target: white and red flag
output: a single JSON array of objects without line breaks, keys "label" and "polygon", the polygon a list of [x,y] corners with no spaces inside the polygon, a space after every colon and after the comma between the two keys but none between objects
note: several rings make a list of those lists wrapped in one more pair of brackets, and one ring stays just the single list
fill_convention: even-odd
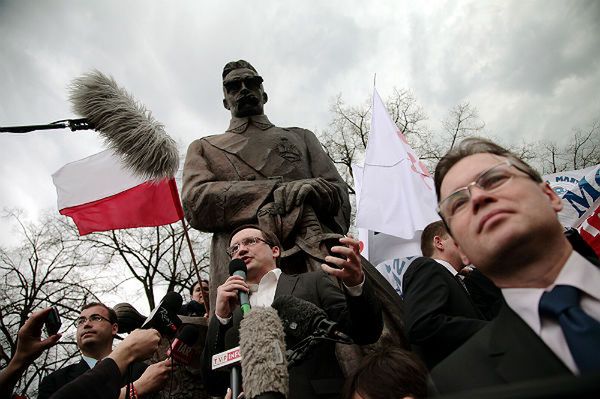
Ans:
[{"label": "white and red flag", "polygon": [[364,228],[404,239],[414,239],[416,234],[429,224],[440,219],[435,210],[437,203],[434,188],[433,180],[427,169],[407,142],[406,138],[390,117],[378,93],[374,89],[371,127],[362,177],[356,220],[357,227]]},{"label": "white and red flag", "polygon": [[121,157],[109,149],[99,153],[66,165],[53,174],[53,182],[57,189],[58,199],[58,208],[60,213],[73,219],[81,235],[102,231],[130,228],[158,226],[173,223],[184,218],[176,184],[174,178],[167,178],[160,180],[151,180],[136,175],[123,164]]}]

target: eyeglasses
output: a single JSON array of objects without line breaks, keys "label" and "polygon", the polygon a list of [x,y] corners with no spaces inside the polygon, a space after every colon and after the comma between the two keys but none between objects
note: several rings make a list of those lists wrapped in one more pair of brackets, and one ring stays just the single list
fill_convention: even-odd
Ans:
[{"label": "eyeglasses", "polygon": [[263,82],[263,78],[260,76],[252,76],[248,77],[235,79],[233,79],[222,83],[228,93],[236,92],[241,89],[243,83],[246,88],[250,90],[254,90],[258,89]]},{"label": "eyeglasses", "polygon": [[112,322],[108,319],[98,314],[93,314],[88,317],[82,316],[76,319],[75,322],[76,326],[79,327],[85,324],[88,320],[92,323],[94,323],[102,321],[106,321],[112,324]]},{"label": "eyeglasses", "polygon": [[240,246],[243,245],[246,247],[250,247],[255,245],[259,242],[262,242],[270,246],[271,246],[271,244],[265,240],[259,237],[248,237],[243,239],[238,243],[234,244],[228,248],[227,247],[227,252],[230,257],[232,257],[236,255],[240,249]]},{"label": "eyeglasses", "polygon": [[477,179],[467,185],[456,190],[439,203],[437,211],[447,225],[453,217],[467,209],[467,205],[471,197],[471,190],[474,185],[487,192],[491,192],[502,186],[513,178],[519,176],[509,169],[511,166],[524,173],[530,178],[535,180],[531,173],[507,159],[501,163],[494,166],[481,173]]}]

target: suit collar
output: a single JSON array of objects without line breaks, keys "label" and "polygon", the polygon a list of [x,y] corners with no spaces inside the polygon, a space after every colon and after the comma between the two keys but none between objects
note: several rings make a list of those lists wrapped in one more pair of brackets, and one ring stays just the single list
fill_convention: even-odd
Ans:
[{"label": "suit collar", "polygon": [[256,115],[248,117],[244,117],[240,118],[236,117],[232,117],[227,132],[236,133],[243,133],[248,128],[249,124],[251,124],[264,131],[274,126],[264,114],[262,115]]},{"label": "suit collar", "polygon": [[287,275],[282,273],[279,278],[279,279],[275,294],[275,298],[285,295],[291,295],[298,281],[298,275]]},{"label": "suit collar", "polygon": [[495,360],[497,372],[508,382],[524,380],[525,374],[530,373],[532,378],[565,373],[571,373],[565,365],[519,316],[504,303],[497,318],[490,325],[491,330],[488,355]]}]

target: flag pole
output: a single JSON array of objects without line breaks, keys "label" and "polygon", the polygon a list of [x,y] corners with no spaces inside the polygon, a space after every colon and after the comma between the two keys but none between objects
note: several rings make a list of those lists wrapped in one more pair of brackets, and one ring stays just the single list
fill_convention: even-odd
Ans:
[{"label": "flag pole", "polygon": [[201,279],[197,263],[190,238],[188,232],[188,231],[184,217],[181,220],[185,237],[190,251],[193,266],[196,273],[197,279],[200,286],[201,297],[204,303],[205,308],[207,314],[210,314],[210,309],[209,298],[205,298],[204,294],[204,290],[202,288],[202,279]]},{"label": "flag pole", "polygon": [[178,206],[178,211],[179,209],[183,229],[184,233],[190,252],[193,266],[196,274],[197,280],[200,285],[201,289],[201,297],[204,303],[205,308],[207,314],[210,314],[210,304],[209,298],[205,298],[204,291],[202,288],[202,280],[199,271],[197,262],[190,237],[188,231],[180,201],[179,194],[174,176],[173,178],[169,178],[169,184],[171,188],[172,195],[174,200]]}]

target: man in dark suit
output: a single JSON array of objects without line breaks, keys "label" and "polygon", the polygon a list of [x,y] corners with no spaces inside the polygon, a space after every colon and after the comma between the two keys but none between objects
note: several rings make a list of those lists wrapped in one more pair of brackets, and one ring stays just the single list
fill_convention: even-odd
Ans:
[{"label": "man in dark suit", "polygon": [[[76,321],[77,330],[76,335],[78,347],[82,355],[82,359],[78,362],[55,371],[42,379],[38,392],[38,399],[49,398],[63,386],[74,380],[95,366],[97,362],[107,357],[112,351],[113,339],[118,330],[117,316],[114,310],[101,303],[93,302],[83,306],[79,317]],[[137,392],[141,396],[160,390],[166,382],[171,369],[169,360],[148,366],[142,363],[134,363],[132,367],[132,379]]]},{"label": "man in dark suit", "polygon": [[[215,315],[210,321],[203,361],[208,393],[214,395],[224,395],[228,384],[227,373],[210,371],[212,355],[226,350],[227,336],[238,331],[241,314],[238,304],[238,291],[250,292],[250,306],[270,306],[274,299],[283,295],[291,295],[311,302],[324,309],[330,319],[342,325],[342,330],[352,337],[357,344],[374,343],[380,336],[383,326],[380,304],[373,294],[372,288],[361,267],[357,240],[346,237],[340,239],[341,245],[332,247],[332,252],[340,257],[327,256],[326,261],[334,266],[322,265],[323,271],[310,272],[297,275],[286,275],[276,266],[281,252],[276,236],[255,227],[241,227],[232,234],[228,252],[233,259],[240,259],[244,261],[248,269],[246,282],[240,276],[231,276],[218,288]],[[289,398],[339,398],[344,379],[335,355],[335,345],[329,341],[320,344],[300,363],[290,369]],[[340,289],[329,275],[339,278],[345,287]]]},{"label": "man in dark suit", "polygon": [[476,307],[458,273],[464,267],[458,247],[448,233],[442,221],[432,223],[425,228],[421,236],[421,249],[424,256],[414,260],[405,273],[403,279],[403,294],[405,309],[405,327],[412,348],[430,369],[455,350],[476,332],[486,325],[485,318]]},{"label": "man in dark suit", "polygon": [[[434,369],[431,374],[438,390],[445,393],[572,375],[592,375],[600,371],[600,272],[597,265],[575,252],[564,235],[556,214],[563,208],[561,200],[535,170],[509,151],[487,140],[470,137],[445,155],[436,168],[435,182],[439,203],[439,212],[460,249],[476,266],[500,288],[505,302],[498,316]],[[599,196],[598,186],[600,181],[598,175],[585,194]],[[456,370],[469,370],[467,374]]]}]

